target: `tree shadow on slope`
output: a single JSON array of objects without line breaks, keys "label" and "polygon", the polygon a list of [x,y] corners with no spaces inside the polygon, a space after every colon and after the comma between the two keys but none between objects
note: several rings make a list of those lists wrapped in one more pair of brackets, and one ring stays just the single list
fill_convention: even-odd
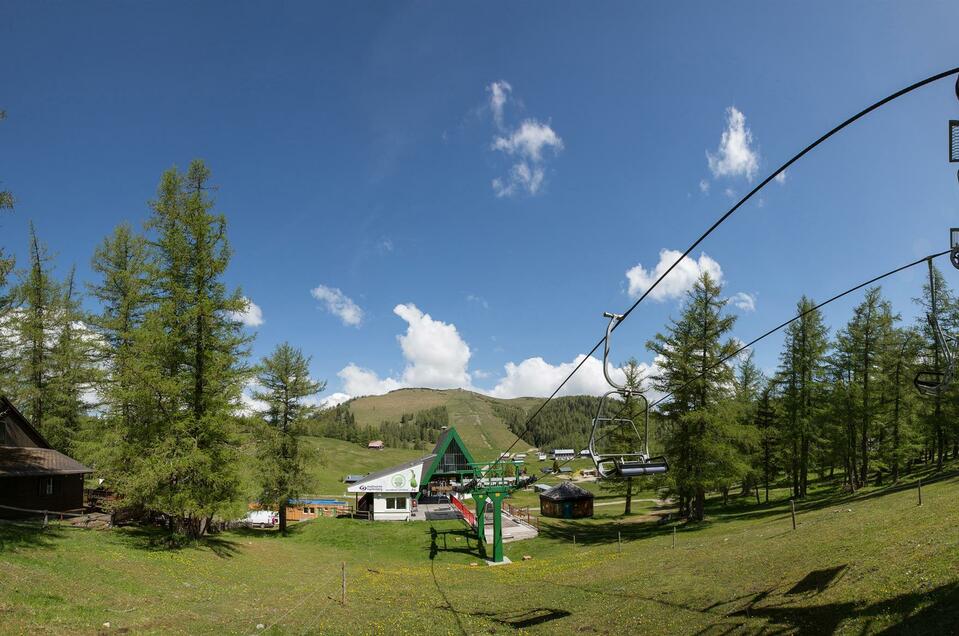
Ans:
[{"label": "tree shadow on slope", "polygon": [[129,547],[139,550],[151,552],[175,552],[185,550],[209,550],[219,557],[224,558],[232,557],[239,552],[239,547],[234,541],[219,535],[210,535],[197,539],[192,539],[176,533],[172,533],[163,528],[143,526],[133,526],[116,531],[115,536]]},{"label": "tree shadow on slope", "polygon": [[[761,619],[770,625],[779,626],[799,634],[833,634],[848,621],[859,621],[857,628],[858,633],[903,634],[936,634],[955,633],[956,620],[959,615],[959,581],[928,590],[902,594],[886,600],[870,603],[852,601],[828,604],[793,606],[790,601],[775,605],[760,605],[770,598],[769,592],[759,592],[742,608],[726,615],[730,617]],[[812,598],[817,592],[805,598]]]},{"label": "tree shadow on slope", "polygon": [[65,530],[53,524],[44,527],[41,523],[25,522],[2,522],[0,526],[0,553],[14,551],[21,548],[44,548],[49,549],[55,547],[55,542],[63,537]]}]

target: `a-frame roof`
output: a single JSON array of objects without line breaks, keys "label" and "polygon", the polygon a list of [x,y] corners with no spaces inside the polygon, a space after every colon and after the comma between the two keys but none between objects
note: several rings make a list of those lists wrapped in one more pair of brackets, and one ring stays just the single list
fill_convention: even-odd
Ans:
[{"label": "a-frame roof", "polygon": [[[5,426],[5,420],[14,426],[19,429],[19,435],[13,435],[18,441],[11,445],[48,449],[52,448],[43,436],[15,406],[6,396],[0,395],[0,427]],[[33,443],[31,444],[22,443],[28,439]]]},{"label": "a-frame roof", "polygon": [[450,427],[442,432],[432,452],[435,457],[430,465],[425,471],[421,479],[421,484],[428,484],[431,478],[441,464],[443,457],[454,443],[458,449],[463,455],[467,462],[471,464],[475,462],[467,447],[453,427]]}]

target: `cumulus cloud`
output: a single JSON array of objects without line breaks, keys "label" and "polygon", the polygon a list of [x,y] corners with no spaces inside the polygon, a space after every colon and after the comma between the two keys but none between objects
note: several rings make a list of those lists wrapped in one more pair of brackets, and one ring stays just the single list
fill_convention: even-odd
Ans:
[{"label": "cumulus cloud", "polygon": [[735,176],[743,176],[752,181],[759,167],[759,156],[753,145],[753,139],[752,134],[745,122],[745,115],[733,106],[726,108],[726,127],[721,136],[719,147],[715,155],[706,151],[708,165],[714,177]]},{"label": "cumulus cloud", "polygon": [[335,392],[329,395],[317,399],[317,406],[322,409],[332,408],[348,401],[353,397],[347,393],[339,392]]},{"label": "cumulus cloud", "polygon": [[755,296],[745,292],[738,292],[729,298],[729,301],[736,307],[745,312],[751,312],[755,311]]},{"label": "cumulus cloud", "polygon": [[364,311],[357,305],[339,289],[330,287],[324,285],[320,285],[310,291],[313,297],[317,300],[322,302],[326,310],[340,319],[344,325],[357,327],[361,324],[364,317]]},{"label": "cumulus cloud", "polygon": [[251,299],[244,297],[245,309],[240,311],[229,312],[231,319],[239,322],[248,327],[258,327],[264,323],[262,311],[260,307],[254,303]]},{"label": "cumulus cloud", "polygon": [[[579,363],[584,364],[557,395],[601,395],[611,390],[605,379],[601,360],[593,356],[586,358],[585,354],[580,354],[570,362],[553,365],[547,362],[541,357],[527,358],[518,364],[511,362],[507,363],[504,368],[506,374],[488,394],[502,398],[529,397],[548,397]],[[644,388],[651,390],[651,378],[659,372],[654,360],[654,364],[640,363],[639,368]],[[613,380],[619,383],[625,382],[625,375],[621,368],[614,367],[609,369]],[[652,401],[656,395],[648,392],[647,397]]]},{"label": "cumulus cloud", "polygon": [[471,379],[468,367],[471,351],[456,329],[455,325],[436,320],[411,303],[396,305],[394,313],[407,322],[407,332],[397,337],[407,366],[399,378],[380,378],[376,372],[351,363],[337,374],[343,381],[343,391],[353,396],[381,394],[404,387],[453,388],[471,388]]},{"label": "cumulus cloud", "polygon": [[498,128],[503,128],[503,120],[504,108],[512,88],[510,84],[504,80],[492,82],[486,89],[490,94],[490,106],[494,120]]},{"label": "cumulus cloud", "polygon": [[[717,284],[722,282],[722,271],[719,263],[703,252],[697,260],[687,256],[675,267],[663,281],[654,288],[649,297],[657,301],[663,301],[681,296],[693,286],[702,273],[707,272]],[[663,248],[659,254],[659,262],[650,271],[638,264],[626,272],[628,283],[628,294],[632,297],[639,297],[681,256],[682,252]]]}]

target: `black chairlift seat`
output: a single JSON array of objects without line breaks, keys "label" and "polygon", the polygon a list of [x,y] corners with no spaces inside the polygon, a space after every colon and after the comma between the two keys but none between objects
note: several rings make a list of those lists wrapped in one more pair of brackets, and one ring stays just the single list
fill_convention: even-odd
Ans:
[{"label": "black chairlift seat", "polygon": [[955,340],[944,335],[935,315],[931,311],[927,316],[927,320],[934,336],[938,352],[941,356],[939,360],[942,370],[925,370],[918,372],[914,378],[914,385],[919,393],[925,396],[934,397],[942,394],[951,382],[955,371],[955,361],[953,351]]}]

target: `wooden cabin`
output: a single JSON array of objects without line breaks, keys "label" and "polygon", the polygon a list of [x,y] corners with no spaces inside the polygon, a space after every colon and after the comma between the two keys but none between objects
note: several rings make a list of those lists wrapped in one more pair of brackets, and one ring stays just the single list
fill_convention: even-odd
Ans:
[{"label": "wooden cabin", "polygon": [[58,512],[83,510],[84,476],[93,471],[75,460],[53,449],[40,433],[5,396],[0,396],[0,517],[21,517],[45,511]]},{"label": "wooden cabin", "polygon": [[570,482],[563,483],[545,492],[540,494],[540,507],[542,516],[568,519],[589,517],[593,516],[593,493]]}]

